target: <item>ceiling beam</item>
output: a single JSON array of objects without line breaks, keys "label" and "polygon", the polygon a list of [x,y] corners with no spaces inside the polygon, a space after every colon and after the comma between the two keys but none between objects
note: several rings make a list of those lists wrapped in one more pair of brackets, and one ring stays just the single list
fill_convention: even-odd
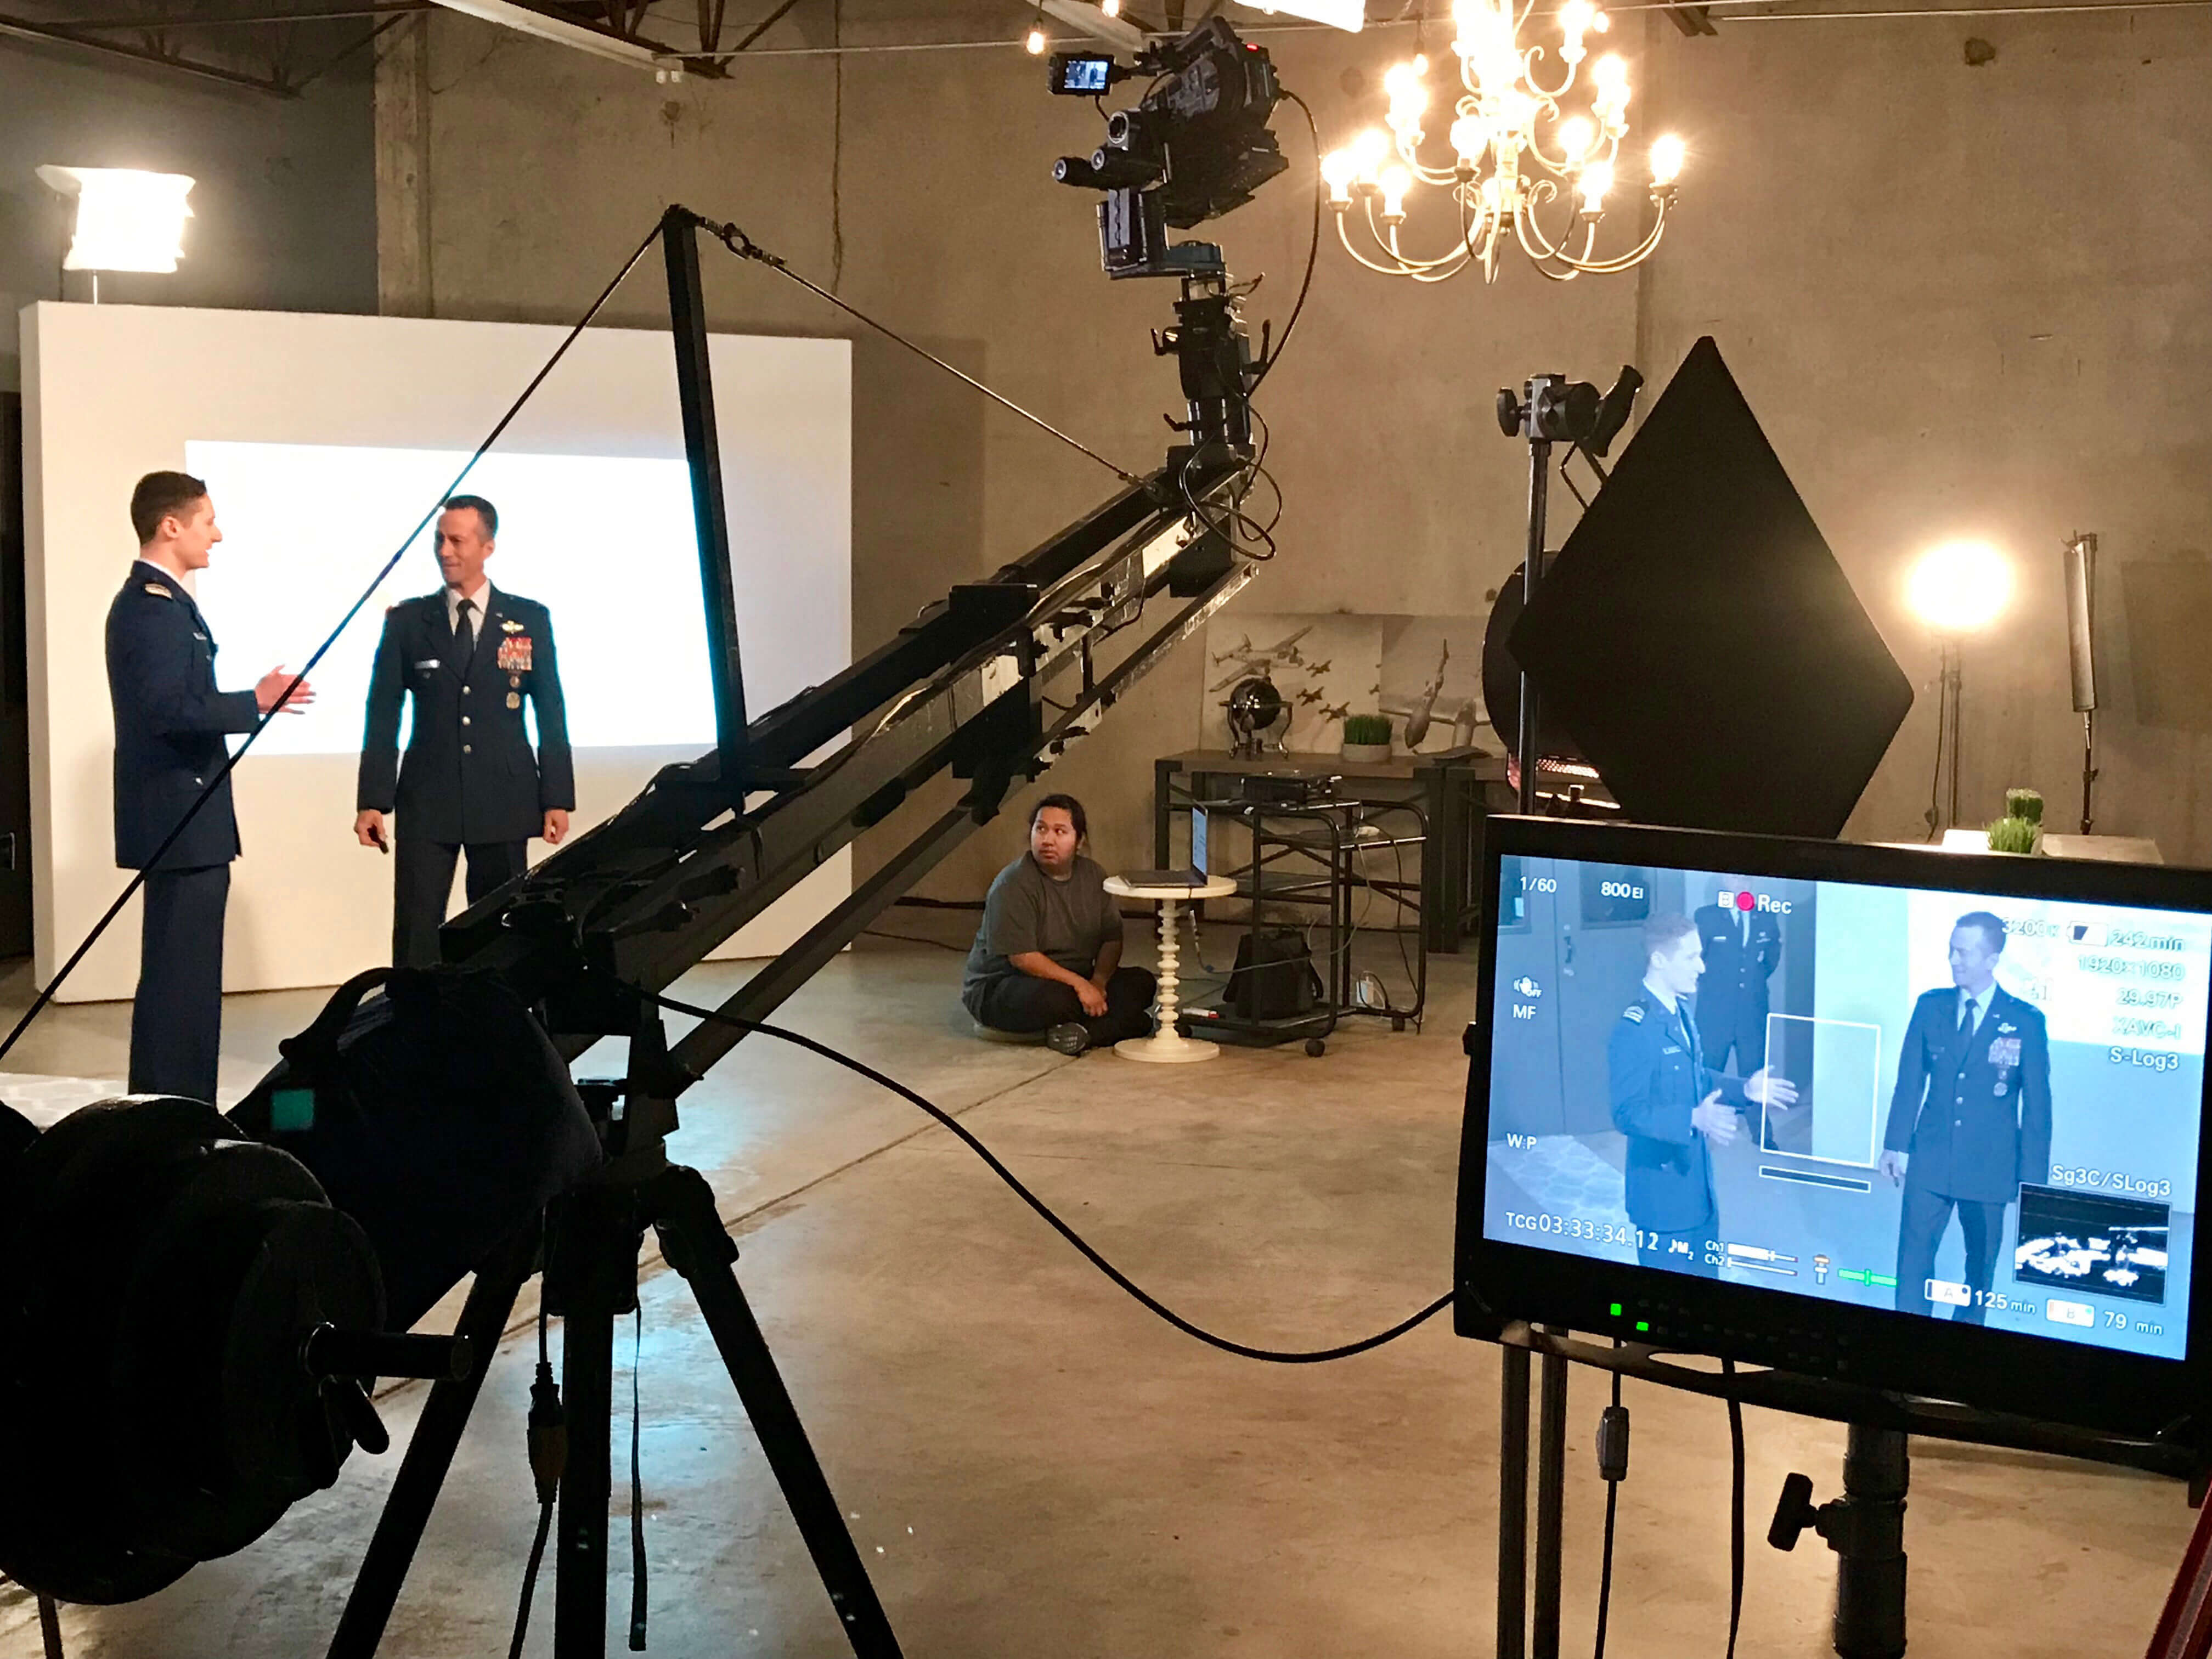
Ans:
[{"label": "ceiling beam", "polygon": [[167,69],[277,97],[298,98],[298,89],[280,79],[261,77],[198,60],[98,38],[68,26],[49,24],[0,14],[0,37],[75,47],[148,65]]}]

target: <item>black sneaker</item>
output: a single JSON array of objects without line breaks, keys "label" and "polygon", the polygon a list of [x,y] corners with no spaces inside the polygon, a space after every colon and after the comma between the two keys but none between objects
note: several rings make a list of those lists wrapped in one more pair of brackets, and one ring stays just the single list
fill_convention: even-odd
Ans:
[{"label": "black sneaker", "polygon": [[1083,1024],[1073,1021],[1053,1025],[1045,1035],[1045,1042],[1048,1047],[1059,1053],[1072,1057],[1080,1055],[1091,1046],[1088,1031]]}]

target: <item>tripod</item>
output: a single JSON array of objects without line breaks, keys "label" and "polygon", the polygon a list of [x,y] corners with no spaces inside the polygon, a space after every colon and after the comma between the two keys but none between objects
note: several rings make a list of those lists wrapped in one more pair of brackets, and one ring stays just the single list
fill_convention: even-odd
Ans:
[{"label": "tripod", "polygon": [[[562,1370],[568,1453],[556,1528],[555,1651],[559,1659],[595,1659],[605,1654],[613,1321],[636,1308],[638,1255],[647,1225],[657,1232],[665,1258],[690,1287],[858,1659],[899,1659],[901,1650],[732,1267],[738,1251],[721,1224],[705,1177],[666,1158],[665,1138],[677,1126],[673,1103],[610,1085],[580,1085],[597,1116],[604,1103],[610,1157],[588,1182],[547,1206],[542,1234],[544,1307],[563,1319]],[[528,1229],[478,1270],[456,1333],[471,1340],[474,1362],[466,1376],[434,1384],[328,1651],[331,1659],[369,1659],[375,1652],[513,1307],[539,1257],[539,1237]]]}]

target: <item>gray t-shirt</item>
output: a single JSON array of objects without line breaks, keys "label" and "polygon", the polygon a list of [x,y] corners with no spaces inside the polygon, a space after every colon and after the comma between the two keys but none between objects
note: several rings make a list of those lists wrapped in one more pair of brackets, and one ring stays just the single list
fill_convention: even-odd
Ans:
[{"label": "gray t-shirt", "polygon": [[1009,961],[1013,955],[1039,951],[1075,974],[1091,975],[1103,945],[1121,940],[1124,927],[1115,900],[1103,891],[1104,871],[1095,862],[1079,854],[1066,881],[1050,878],[1027,852],[1000,871],[989,889],[981,925],[966,963],[961,1000],[973,1014],[986,988],[995,981],[1022,973]]}]

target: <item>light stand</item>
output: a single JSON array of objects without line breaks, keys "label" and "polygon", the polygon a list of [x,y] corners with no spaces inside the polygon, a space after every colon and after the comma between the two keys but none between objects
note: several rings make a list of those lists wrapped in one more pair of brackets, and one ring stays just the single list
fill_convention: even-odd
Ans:
[{"label": "light stand", "polygon": [[2095,714],[2099,698],[2094,655],[2094,573],[2099,538],[2094,532],[2078,533],[2066,544],[2063,565],[2064,593],[2068,616],[2069,667],[2073,708],[2082,716],[2084,744],[2081,775],[2081,835],[2091,835],[2094,824],[2094,786],[2099,774],[2095,762]]},{"label": "light stand", "polygon": [[1902,1535],[1910,1468],[1907,1436],[1897,1430],[1853,1424],[1848,1429],[1843,1497],[1815,1508],[1811,1502],[1812,1481],[1800,1473],[1788,1475],[1767,1539],[1772,1547],[1790,1552],[1807,1526],[1815,1529],[1838,1557],[1837,1605],[1832,1625],[1832,1644],[1840,1659],[1901,1659],[1906,1650],[1906,1560]]},{"label": "light stand", "polygon": [[1944,830],[1957,825],[1960,812],[1960,709],[1963,684],[1961,645],[1957,636],[1947,635],[1940,641],[1936,781],[1926,817],[1930,841],[1938,839]]},{"label": "light stand", "polygon": [[1940,655],[1936,766],[1926,821],[1930,841],[1960,820],[1963,650],[1966,638],[1991,623],[2008,605],[2015,580],[2010,562],[1998,549],[1984,541],[1966,540],[1942,543],[1920,556],[1907,580],[1909,606],[1938,637]]},{"label": "light stand", "polygon": [[[1528,1602],[1528,1544],[1529,1363],[1526,1351],[1508,1346],[1501,1358],[1500,1493],[1497,1648],[1498,1659],[1557,1659],[1559,1650],[1568,1370],[1565,1358],[1547,1352],[1540,1360],[1534,1607]],[[1501,388],[1495,406],[1504,435],[1526,440],[1529,456],[1528,507],[1522,572],[1522,615],[1534,606],[1547,556],[1548,485],[1553,445],[1562,441],[1602,453],[1625,422],[1642,376],[1626,368],[1612,392],[1601,396],[1595,386],[1555,373],[1531,375],[1520,395]],[[1525,816],[1536,812],[1540,751],[1537,690],[1525,668],[1520,673],[1516,738],[1517,810]]]}]

